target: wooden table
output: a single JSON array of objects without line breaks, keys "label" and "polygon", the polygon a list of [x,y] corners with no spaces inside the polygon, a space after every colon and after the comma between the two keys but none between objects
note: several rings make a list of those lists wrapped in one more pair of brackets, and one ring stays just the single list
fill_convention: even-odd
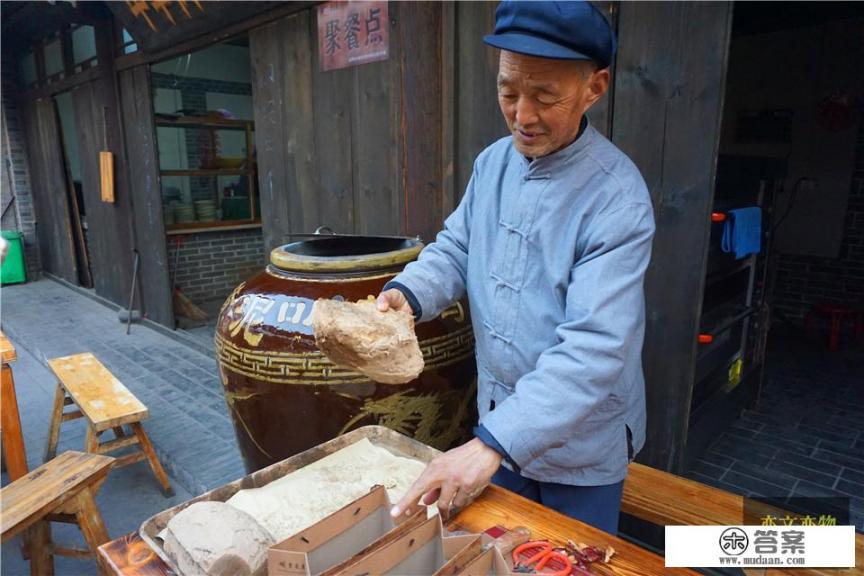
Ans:
[{"label": "wooden table", "polygon": [[[601,547],[611,545],[617,552],[608,565],[593,564],[592,572],[600,576],[693,575],[693,570],[664,568],[663,558],[651,552],[556,512],[499,487],[490,486],[477,500],[465,509],[449,523],[448,528],[479,532],[498,524],[511,528],[519,525],[531,527],[533,537],[564,542],[569,539]],[[107,543],[99,548],[98,558],[101,566],[107,574],[127,576],[168,576],[174,574],[135,532]]]},{"label": "wooden table", "polygon": [[26,455],[13,376],[10,363],[17,360],[17,353],[14,347],[0,330],[0,356],[2,356],[2,377],[0,377],[0,428],[2,428],[2,447],[10,479],[13,481],[26,475],[28,471]]}]

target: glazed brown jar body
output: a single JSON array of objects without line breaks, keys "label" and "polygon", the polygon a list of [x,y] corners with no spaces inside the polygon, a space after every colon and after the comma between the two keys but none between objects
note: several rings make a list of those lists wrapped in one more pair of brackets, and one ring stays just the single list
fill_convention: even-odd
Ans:
[{"label": "glazed brown jar body", "polygon": [[460,301],[432,321],[415,325],[426,366],[420,377],[404,385],[378,384],[357,372],[335,366],[317,349],[311,327],[311,311],[315,299],[325,298],[355,301],[376,297],[383,285],[419,254],[422,245],[417,239],[336,237],[294,243],[275,249],[264,272],[237,287],[222,307],[215,337],[216,351],[225,396],[247,470],[251,472],[291,456],[359,426],[374,424],[384,425],[442,450],[469,439],[471,427],[476,421],[476,372],[473,334],[466,304]]}]

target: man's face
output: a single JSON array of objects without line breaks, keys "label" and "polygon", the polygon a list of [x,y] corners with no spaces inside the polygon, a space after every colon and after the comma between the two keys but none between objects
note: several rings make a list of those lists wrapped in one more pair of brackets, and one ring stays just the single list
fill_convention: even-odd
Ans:
[{"label": "man's face", "polygon": [[608,87],[609,75],[607,70],[595,71],[589,62],[540,58],[502,50],[500,55],[498,79],[498,96],[499,104],[513,138],[516,149],[525,156],[532,158],[545,156],[567,146],[576,138],[582,117],[589,107],[601,97]]}]

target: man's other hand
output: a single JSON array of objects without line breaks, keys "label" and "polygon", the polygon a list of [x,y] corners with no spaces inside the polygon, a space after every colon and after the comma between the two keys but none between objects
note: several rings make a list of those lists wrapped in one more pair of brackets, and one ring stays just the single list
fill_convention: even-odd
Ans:
[{"label": "man's other hand", "polygon": [[391,288],[379,294],[376,301],[378,311],[385,312],[391,309],[407,313],[413,316],[414,313],[404,294],[399,290],[395,288]]},{"label": "man's other hand", "polygon": [[489,483],[491,478],[501,464],[502,456],[481,441],[475,438],[469,442],[446,452],[432,461],[403,497],[390,512],[395,517],[401,514],[410,515],[415,512],[421,498],[425,505],[431,505],[437,501],[439,509],[444,517],[448,517],[452,509],[462,507],[478,496]]}]

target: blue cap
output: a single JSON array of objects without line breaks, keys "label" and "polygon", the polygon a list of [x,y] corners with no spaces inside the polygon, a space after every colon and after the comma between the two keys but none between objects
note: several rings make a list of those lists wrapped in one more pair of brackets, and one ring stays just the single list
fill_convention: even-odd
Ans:
[{"label": "blue cap", "polygon": [[503,0],[497,7],[494,34],[484,36],[485,43],[498,48],[522,54],[546,58],[577,60],[593,60],[602,68],[608,67],[612,62],[616,49],[615,35],[604,16],[591,3],[582,1],[577,2],[529,1]]}]

